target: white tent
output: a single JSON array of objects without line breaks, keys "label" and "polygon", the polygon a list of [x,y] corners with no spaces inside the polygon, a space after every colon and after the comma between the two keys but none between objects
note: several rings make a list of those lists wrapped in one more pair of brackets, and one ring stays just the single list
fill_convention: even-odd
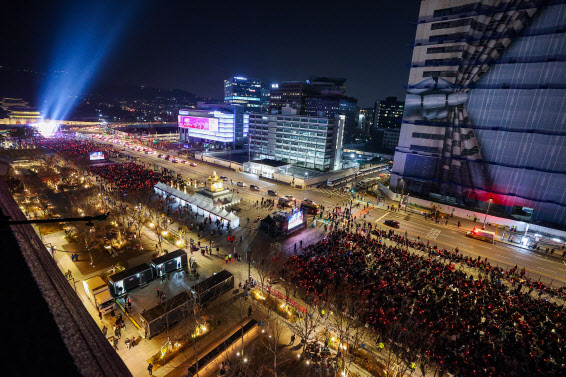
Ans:
[{"label": "white tent", "polygon": [[226,219],[230,221],[231,227],[231,228],[235,228],[238,227],[240,222],[238,217],[233,213],[229,213],[226,217]]},{"label": "white tent", "polygon": [[234,213],[225,211],[225,209],[217,207],[210,203],[205,202],[181,191],[166,185],[160,182],[154,186],[155,191],[162,196],[166,195],[170,195],[174,198],[176,202],[183,205],[188,204],[191,206],[192,211],[205,216],[211,216],[215,221],[217,216],[218,216],[226,226],[230,222],[231,229],[239,226],[240,222],[239,218]]}]

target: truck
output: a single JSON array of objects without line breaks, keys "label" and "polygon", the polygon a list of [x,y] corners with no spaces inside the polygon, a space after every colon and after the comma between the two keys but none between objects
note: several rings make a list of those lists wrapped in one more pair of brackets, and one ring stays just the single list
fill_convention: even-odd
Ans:
[{"label": "truck", "polygon": [[474,228],[472,231],[467,232],[466,236],[477,239],[494,244],[495,242],[495,233],[493,232],[486,231],[479,229]]},{"label": "truck", "polygon": [[115,301],[110,292],[109,288],[100,276],[95,276],[90,278],[83,281],[83,285],[87,296],[89,300],[101,314],[106,314],[116,309]]}]

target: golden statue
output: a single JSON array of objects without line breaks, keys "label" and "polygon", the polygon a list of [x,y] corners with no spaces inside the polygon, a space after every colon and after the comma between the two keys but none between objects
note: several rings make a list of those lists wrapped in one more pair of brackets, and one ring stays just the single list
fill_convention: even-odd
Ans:
[{"label": "golden statue", "polygon": [[223,191],[223,181],[217,175],[215,171],[214,170],[211,176],[207,178],[206,183],[206,189],[211,192],[216,192]]}]

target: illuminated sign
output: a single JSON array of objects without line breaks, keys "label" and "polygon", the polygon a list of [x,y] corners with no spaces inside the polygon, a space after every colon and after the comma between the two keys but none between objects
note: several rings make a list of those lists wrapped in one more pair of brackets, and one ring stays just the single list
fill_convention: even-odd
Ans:
[{"label": "illuminated sign", "polygon": [[94,152],[90,153],[90,159],[91,161],[98,160],[104,160],[104,153],[99,151],[100,152]]},{"label": "illuminated sign", "polygon": [[294,211],[288,218],[288,225],[287,229],[290,230],[294,228],[303,224],[303,212],[300,210],[294,210]]},{"label": "illuminated sign", "polygon": [[201,130],[214,132],[218,132],[218,119],[214,118],[207,118],[187,116],[179,116],[179,127],[186,128]]}]

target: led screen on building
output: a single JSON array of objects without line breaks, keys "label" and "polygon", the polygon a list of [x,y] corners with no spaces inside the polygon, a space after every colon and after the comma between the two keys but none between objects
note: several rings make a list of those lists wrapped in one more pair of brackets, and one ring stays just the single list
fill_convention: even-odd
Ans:
[{"label": "led screen on building", "polygon": [[288,219],[288,225],[287,229],[289,230],[294,229],[294,228],[303,224],[303,212],[300,210],[295,210],[292,214]]},{"label": "led screen on building", "polygon": [[95,152],[90,153],[90,160],[92,161],[99,160],[103,160],[104,158],[104,153],[99,151]]},{"label": "led screen on building", "polygon": [[183,116],[179,115],[179,127],[184,128],[214,132],[214,133],[218,132],[218,119],[214,118],[208,118],[187,116]]}]

